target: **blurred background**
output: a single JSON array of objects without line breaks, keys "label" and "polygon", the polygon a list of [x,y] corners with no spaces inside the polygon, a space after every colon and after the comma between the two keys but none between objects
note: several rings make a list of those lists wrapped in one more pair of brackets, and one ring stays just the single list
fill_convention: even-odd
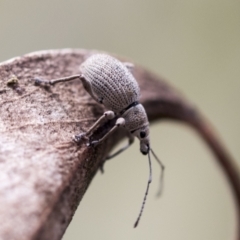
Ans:
[{"label": "blurred background", "polygon": [[[15,1],[0,0],[0,61],[4,61],[16,56],[38,50],[68,48],[82,48],[102,50],[124,56],[162,76],[181,91],[189,100],[195,104],[214,126],[226,146],[240,166],[240,125],[240,1],[236,0],[148,0],[107,0],[97,1],[87,0]],[[148,177],[148,167],[147,158],[140,153],[138,140],[130,150],[106,164],[104,176],[99,173],[93,180],[64,236],[64,240],[91,239],[154,239],[166,239],[170,240],[183,239],[204,239],[219,240],[234,239],[236,224],[235,208],[231,192],[223,175],[212,154],[197,134],[186,126],[173,122],[162,122],[151,127],[151,137],[152,147],[164,163],[166,168],[164,195],[159,200],[155,196],[157,191],[159,176],[159,167],[154,163],[154,176],[143,217],[138,228],[133,230],[133,225],[139,212]]]}]

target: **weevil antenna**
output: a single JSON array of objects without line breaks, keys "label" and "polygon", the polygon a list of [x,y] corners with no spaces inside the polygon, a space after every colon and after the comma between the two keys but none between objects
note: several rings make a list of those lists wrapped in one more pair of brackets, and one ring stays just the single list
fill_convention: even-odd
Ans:
[{"label": "weevil antenna", "polygon": [[151,150],[150,148],[151,152],[156,160],[160,166],[161,170],[160,179],[159,186],[159,190],[157,194],[157,198],[158,196],[159,198],[162,193],[163,187],[164,173],[165,167],[158,157],[157,156],[152,149]]},{"label": "weevil antenna", "polygon": [[135,228],[137,227],[140,220],[141,216],[143,212],[147,197],[149,189],[150,184],[152,181],[152,168],[150,154],[148,151],[149,168],[149,177],[147,185],[147,187],[144,197],[141,208],[140,212],[136,221],[134,225],[134,229]]}]

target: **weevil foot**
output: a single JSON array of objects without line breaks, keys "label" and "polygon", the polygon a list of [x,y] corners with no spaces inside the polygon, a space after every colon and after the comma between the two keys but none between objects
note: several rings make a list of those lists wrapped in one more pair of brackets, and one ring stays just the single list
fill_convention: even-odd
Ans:
[{"label": "weevil foot", "polygon": [[88,148],[89,147],[93,147],[98,146],[96,145],[100,142],[98,141],[94,141],[87,143]]},{"label": "weevil foot", "polygon": [[51,81],[45,80],[39,77],[35,77],[31,79],[34,83],[34,84],[38,86],[49,87],[51,85],[53,85]]},{"label": "weevil foot", "polygon": [[77,135],[75,135],[72,137],[74,142],[78,143],[82,141],[83,140],[84,140],[88,139],[86,135],[86,133],[81,133]]},{"label": "weevil foot", "polygon": [[49,81],[47,81],[39,77],[34,77],[32,80],[34,81],[35,85],[41,85],[42,83],[45,84],[49,84]]}]

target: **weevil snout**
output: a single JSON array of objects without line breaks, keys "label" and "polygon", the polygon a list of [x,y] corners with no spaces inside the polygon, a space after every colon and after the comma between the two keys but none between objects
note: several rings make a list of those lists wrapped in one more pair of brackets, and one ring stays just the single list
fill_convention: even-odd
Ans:
[{"label": "weevil snout", "polygon": [[140,150],[143,155],[147,155],[148,154],[150,149],[149,146],[149,141],[142,141],[144,140],[140,141]]},{"label": "weevil snout", "polygon": [[134,134],[139,140],[140,142],[140,150],[142,154],[147,155],[149,153],[150,147],[149,129],[149,128],[148,124],[147,126],[145,126],[135,131]]}]

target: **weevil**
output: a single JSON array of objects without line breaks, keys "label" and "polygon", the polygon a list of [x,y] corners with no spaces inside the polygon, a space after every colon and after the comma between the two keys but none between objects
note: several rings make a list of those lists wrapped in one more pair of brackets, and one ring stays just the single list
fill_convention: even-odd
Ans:
[{"label": "weevil", "polygon": [[108,110],[84,133],[74,136],[74,141],[79,142],[84,138],[88,138],[95,129],[105,121],[117,117],[116,123],[108,133],[107,133],[100,139],[89,142],[88,145],[93,147],[102,142],[112,133],[118,128],[126,128],[128,135],[128,144],[113,154],[107,157],[104,161],[111,159],[125,150],[134,142],[134,138],[137,137],[140,142],[140,150],[144,155],[148,155],[149,169],[149,176],[146,190],[140,211],[134,226],[137,227],[143,211],[148,193],[149,187],[152,180],[152,171],[150,151],[161,167],[160,184],[159,194],[161,191],[163,178],[164,166],[150,146],[149,129],[149,124],[147,115],[143,105],[139,102],[140,96],[140,88],[131,71],[134,66],[129,63],[123,63],[110,55],[104,54],[94,54],[85,60],[80,66],[80,74],[70,76],[49,81],[35,78],[35,82],[39,84],[42,83],[52,85],[57,83],[70,81],[76,79],[80,79],[86,91],[99,103],[104,105]]}]

